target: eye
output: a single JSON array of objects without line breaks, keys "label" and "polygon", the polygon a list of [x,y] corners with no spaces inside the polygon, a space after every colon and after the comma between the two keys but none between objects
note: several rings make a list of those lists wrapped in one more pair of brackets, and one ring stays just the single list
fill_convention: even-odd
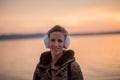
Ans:
[{"label": "eye", "polygon": [[58,41],[59,43],[63,42],[63,40],[59,39]]},{"label": "eye", "polygon": [[55,39],[52,39],[49,41],[54,42],[55,42]]}]

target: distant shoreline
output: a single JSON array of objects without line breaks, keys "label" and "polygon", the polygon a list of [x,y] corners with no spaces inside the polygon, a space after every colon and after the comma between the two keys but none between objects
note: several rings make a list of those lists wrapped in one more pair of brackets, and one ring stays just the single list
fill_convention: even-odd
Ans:
[{"label": "distant shoreline", "polygon": [[[14,34],[4,35],[0,35],[0,40],[6,40],[15,39],[19,39],[32,38],[41,38],[46,34],[42,33],[38,33],[34,34]],[[91,33],[71,33],[70,36],[87,36],[100,35],[107,35],[120,34],[120,31],[116,31],[112,32],[105,32]]]},{"label": "distant shoreline", "polygon": [[8,40],[15,39],[19,39],[32,38],[40,38],[44,36],[44,34],[42,33],[38,33],[36,34],[14,34],[4,35],[0,35],[0,40]]}]

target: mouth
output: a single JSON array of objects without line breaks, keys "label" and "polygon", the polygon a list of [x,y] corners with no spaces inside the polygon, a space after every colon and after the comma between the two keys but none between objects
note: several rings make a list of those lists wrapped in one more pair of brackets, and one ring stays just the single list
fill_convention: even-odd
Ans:
[{"label": "mouth", "polygon": [[59,50],[59,48],[52,48],[52,49],[54,52],[58,52]]},{"label": "mouth", "polygon": [[57,48],[53,49],[56,53],[59,49],[58,48],[56,49]]}]

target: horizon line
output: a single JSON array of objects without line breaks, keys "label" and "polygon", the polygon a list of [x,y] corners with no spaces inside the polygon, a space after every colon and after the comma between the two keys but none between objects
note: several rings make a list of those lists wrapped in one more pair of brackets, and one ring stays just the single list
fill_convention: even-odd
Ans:
[{"label": "horizon line", "polygon": [[[46,34],[44,33],[36,33],[32,34],[9,34],[5,35],[4,33],[4,35],[0,35],[0,40],[7,40],[16,39],[20,39],[33,38],[41,38]],[[70,33],[70,36],[88,36],[101,35],[114,35],[112,34],[116,35],[114,34],[120,34],[120,31],[109,31],[107,32],[95,32],[81,33]]]}]

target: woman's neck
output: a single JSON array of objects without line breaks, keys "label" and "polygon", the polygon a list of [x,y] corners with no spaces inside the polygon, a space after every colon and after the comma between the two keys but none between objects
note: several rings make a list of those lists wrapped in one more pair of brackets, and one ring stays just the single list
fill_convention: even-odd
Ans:
[{"label": "woman's neck", "polygon": [[54,66],[58,59],[61,57],[62,53],[58,54],[60,55],[52,55],[52,59],[51,66]]}]

